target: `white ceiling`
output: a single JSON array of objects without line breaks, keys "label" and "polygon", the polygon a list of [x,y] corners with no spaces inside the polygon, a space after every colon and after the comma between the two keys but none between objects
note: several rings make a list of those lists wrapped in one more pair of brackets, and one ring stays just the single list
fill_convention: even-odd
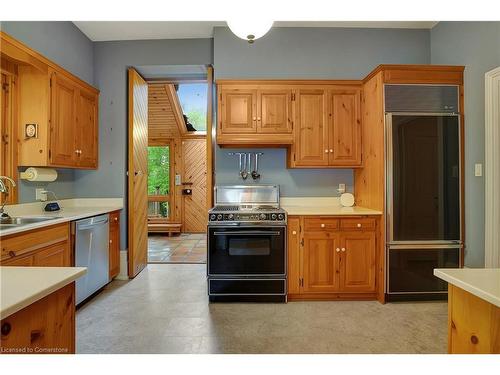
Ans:
[{"label": "white ceiling", "polygon": [[[164,39],[207,38],[213,37],[213,28],[217,26],[226,26],[225,21],[74,21],[74,24],[93,41],[133,40]],[[274,23],[274,27],[338,27],[361,28],[400,28],[423,29],[430,29],[438,22],[430,21],[376,21],[362,22],[340,21],[323,21],[319,22],[305,21],[278,21]]]}]

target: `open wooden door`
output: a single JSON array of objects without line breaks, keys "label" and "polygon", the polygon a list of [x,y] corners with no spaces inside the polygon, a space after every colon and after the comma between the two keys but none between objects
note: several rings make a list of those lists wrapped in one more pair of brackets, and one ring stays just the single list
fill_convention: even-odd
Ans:
[{"label": "open wooden door", "polygon": [[148,156],[148,86],[145,81],[133,68],[129,68],[128,73],[128,274],[130,278],[134,277],[146,267],[147,263],[148,232],[147,221],[148,195],[147,196]]}]

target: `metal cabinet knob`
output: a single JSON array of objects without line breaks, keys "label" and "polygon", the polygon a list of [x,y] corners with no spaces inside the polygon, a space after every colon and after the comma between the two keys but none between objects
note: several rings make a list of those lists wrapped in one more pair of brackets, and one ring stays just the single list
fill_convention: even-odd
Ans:
[{"label": "metal cabinet knob", "polygon": [[344,248],[342,248],[341,251],[344,252],[347,250]]},{"label": "metal cabinet knob", "polygon": [[329,152],[332,153],[333,153],[333,149],[330,149]]},{"label": "metal cabinet knob", "polygon": [[340,252],[340,249],[338,248],[336,248],[336,252]]},{"label": "metal cabinet knob", "polygon": [[292,231],[292,234],[295,235],[298,233],[296,231]]},{"label": "metal cabinet knob", "polygon": [[112,244],[112,240],[109,240],[109,243]]},{"label": "metal cabinet knob", "polygon": [[256,121],[258,119],[255,117],[253,117],[253,121]]},{"label": "metal cabinet knob", "polygon": [[260,121],[261,121],[261,117],[257,117],[257,120]]},{"label": "metal cabinet knob", "polygon": [[323,228],[325,227],[325,224],[322,224],[320,225],[322,229]]},{"label": "metal cabinet knob", "polygon": [[362,226],[361,222],[360,224],[359,222],[357,225],[358,228],[361,228]]},{"label": "metal cabinet knob", "polygon": [[325,153],[328,153],[328,149],[325,149]]}]

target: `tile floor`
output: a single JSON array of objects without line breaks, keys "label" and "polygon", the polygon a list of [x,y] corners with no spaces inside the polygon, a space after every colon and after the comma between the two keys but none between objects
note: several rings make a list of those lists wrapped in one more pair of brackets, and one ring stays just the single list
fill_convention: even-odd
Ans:
[{"label": "tile floor", "polygon": [[149,234],[148,239],[148,263],[193,263],[206,264],[207,251],[206,235],[205,233],[197,234],[182,233],[182,234],[169,237],[164,234]]},{"label": "tile floor", "polygon": [[383,305],[373,301],[291,302],[287,304],[255,304],[247,303],[209,304],[207,299],[206,270],[204,265],[190,264],[149,264],[147,268],[131,281],[113,281],[105,290],[77,311],[77,353],[447,353],[447,306],[446,302],[392,303]]}]

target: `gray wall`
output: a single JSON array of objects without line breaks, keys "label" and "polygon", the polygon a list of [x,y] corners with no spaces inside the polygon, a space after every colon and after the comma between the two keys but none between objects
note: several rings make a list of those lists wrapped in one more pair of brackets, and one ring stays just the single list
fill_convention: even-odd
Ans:
[{"label": "gray wall", "polygon": [[[79,197],[126,197],[127,125],[127,68],[148,65],[195,65],[212,64],[212,39],[186,39],[184,40],[162,40],[107,42],[94,42],[94,50],[95,84],[100,90],[99,115],[99,168],[95,171],[75,171],[75,195]],[[127,222],[125,208],[122,212],[121,223],[121,249],[127,248]]]},{"label": "gray wall", "polygon": [[[0,26],[1,30],[22,42],[90,84],[94,83],[93,72],[93,43],[71,22],[37,22],[1,21]],[[20,180],[19,188],[19,201],[23,203],[35,201],[35,188],[42,187],[53,191],[60,199],[75,197],[74,180],[74,170],[60,169],[57,181],[50,183],[33,183]]]},{"label": "gray wall", "polygon": [[431,30],[431,64],[465,65],[465,155],[465,208],[466,244],[465,265],[471,267],[484,267],[484,177],[474,177],[474,163],[484,163],[484,150],[485,122],[484,113],[485,105],[484,98],[485,94],[484,73],[500,65],[500,22],[441,22]]},{"label": "gray wall", "polygon": [[[228,28],[220,27],[215,29],[214,40],[214,71],[217,79],[230,78],[252,79],[267,78],[286,79],[290,78],[331,79],[362,79],[379,64],[387,63],[408,64],[429,64],[430,57],[429,30],[394,29],[310,28],[274,28],[264,37],[251,45],[234,36]],[[286,153],[284,149],[246,150],[264,152],[261,167],[262,178],[260,183],[275,183],[280,184],[283,196],[331,196],[337,194],[336,189],[339,183],[345,183],[349,191],[353,191],[353,170],[327,170],[323,169],[309,170],[286,169]],[[228,149],[216,149],[216,184],[233,184],[242,182],[238,175],[236,157],[227,155]]]}]

